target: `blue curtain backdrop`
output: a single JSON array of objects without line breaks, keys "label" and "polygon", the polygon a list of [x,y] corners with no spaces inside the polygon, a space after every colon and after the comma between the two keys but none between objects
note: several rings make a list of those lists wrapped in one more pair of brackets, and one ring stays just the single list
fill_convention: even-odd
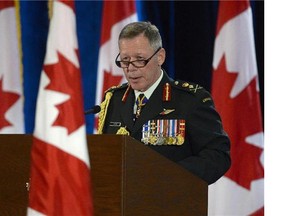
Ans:
[{"label": "blue curtain backdrop", "polygon": [[[172,78],[195,82],[210,90],[211,82],[212,65],[215,34],[218,5],[218,1],[136,1],[138,15],[140,20],[149,21],[158,26],[163,38],[163,45],[167,52],[167,58],[163,67]],[[41,71],[45,55],[47,35],[49,26],[48,9],[47,1],[20,1],[20,10],[22,37],[23,61],[23,76],[25,103],[24,105],[25,123],[25,129],[26,133],[33,133],[37,95]],[[82,73],[84,104],[84,110],[93,106],[95,101],[96,76],[98,63],[98,55],[100,36],[103,1],[76,1],[76,11],[77,31],[80,59],[80,65]],[[254,31],[259,78],[262,112],[264,111],[264,18],[264,1],[251,1],[254,23]],[[93,132],[94,117],[91,115],[86,117],[87,134]]]}]

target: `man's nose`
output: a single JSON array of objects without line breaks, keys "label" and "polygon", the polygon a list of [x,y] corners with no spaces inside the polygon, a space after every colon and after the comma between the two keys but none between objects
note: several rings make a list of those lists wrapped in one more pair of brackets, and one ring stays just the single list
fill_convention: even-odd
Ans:
[{"label": "man's nose", "polygon": [[128,71],[137,69],[130,61],[129,64],[127,68]]}]

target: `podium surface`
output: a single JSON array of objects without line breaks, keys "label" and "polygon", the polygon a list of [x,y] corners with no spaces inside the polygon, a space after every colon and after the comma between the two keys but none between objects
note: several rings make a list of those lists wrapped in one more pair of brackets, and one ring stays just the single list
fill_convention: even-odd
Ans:
[{"label": "podium surface", "polygon": [[[171,161],[129,136],[115,135],[87,135],[91,171],[94,210],[95,215],[106,216],[154,216],[167,215],[176,216],[207,215],[208,189],[208,184],[175,163]],[[26,211],[28,204],[28,192],[25,184],[29,182],[30,156],[30,151],[32,143],[32,135],[0,135],[0,158],[1,162],[0,171],[1,178],[0,193],[0,214],[15,215],[26,215]]]}]

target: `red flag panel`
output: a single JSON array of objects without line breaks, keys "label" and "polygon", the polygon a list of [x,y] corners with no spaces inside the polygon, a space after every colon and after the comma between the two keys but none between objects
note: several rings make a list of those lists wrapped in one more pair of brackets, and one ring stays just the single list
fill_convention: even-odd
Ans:
[{"label": "red flag panel", "polygon": [[68,2],[53,1],[53,16],[50,23],[45,60],[41,76],[40,84],[37,101],[36,121],[31,156],[31,174],[29,200],[28,215],[93,215],[93,209],[92,192],[89,160],[84,117],[81,78],[79,66],[79,61],[77,52],[78,48],[76,33],[76,22],[73,1]]},{"label": "red flag panel", "polygon": [[219,180],[213,185],[209,186],[209,214],[214,215],[264,215],[264,197],[263,136],[262,118],[259,95],[258,79],[253,31],[252,16],[252,11],[248,1],[220,1],[219,5],[217,29],[215,43],[213,65],[212,94],[214,98],[216,108],[219,112],[222,118],[224,128],[231,140],[231,155],[232,165],[228,172]]}]

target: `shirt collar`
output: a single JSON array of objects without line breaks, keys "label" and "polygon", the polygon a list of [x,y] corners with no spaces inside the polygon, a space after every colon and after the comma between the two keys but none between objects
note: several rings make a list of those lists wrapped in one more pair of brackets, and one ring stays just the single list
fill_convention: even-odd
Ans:
[{"label": "shirt collar", "polygon": [[161,69],[161,73],[160,77],[157,80],[150,88],[143,92],[142,92],[138,90],[134,90],[135,95],[135,99],[142,93],[144,93],[145,97],[148,99],[150,98],[152,94],[159,84],[161,80],[163,77],[163,72]]}]

